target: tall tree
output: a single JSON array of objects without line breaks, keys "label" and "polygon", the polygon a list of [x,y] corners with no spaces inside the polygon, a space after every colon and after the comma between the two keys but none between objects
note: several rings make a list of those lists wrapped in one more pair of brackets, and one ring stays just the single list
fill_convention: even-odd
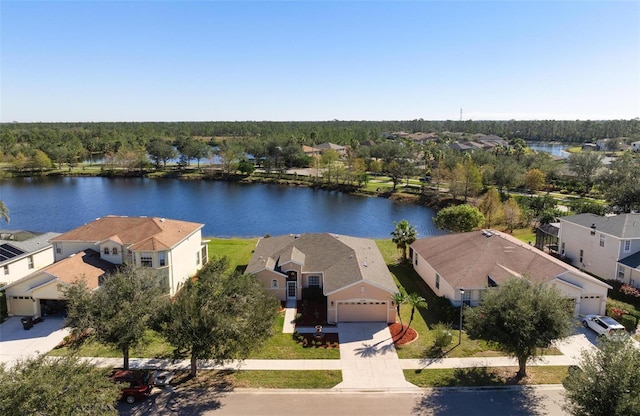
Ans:
[{"label": "tall tree", "polygon": [[572,171],[576,174],[579,181],[583,182],[584,186],[584,194],[589,193],[593,184],[593,179],[599,169],[602,168],[602,155],[597,152],[591,151],[585,151],[578,153],[572,153],[567,160],[567,163]]},{"label": "tall tree", "polygon": [[9,213],[9,209],[8,209],[3,201],[0,201],[0,219],[2,219],[6,222],[9,223],[10,221]]},{"label": "tall tree", "polygon": [[439,211],[434,219],[434,224],[439,228],[449,230],[455,232],[466,232],[471,231],[480,227],[484,224],[485,218],[478,208],[465,204],[461,205],[444,208]]},{"label": "tall tree", "polygon": [[162,282],[157,272],[149,268],[135,268],[131,266],[125,266],[113,274],[106,276],[104,284],[97,290],[89,292],[83,280],[78,280],[64,289],[65,296],[68,306],[68,313],[66,325],[76,332],[90,330],[97,341],[119,348],[123,355],[123,366],[125,370],[129,368],[129,350],[140,342],[145,332],[149,328],[151,319],[157,315],[159,311],[165,307],[168,299],[162,295],[167,294],[167,288]]},{"label": "tall tree", "polygon": [[56,357],[48,357],[43,354],[19,361],[10,367],[0,365],[0,414],[7,415],[118,415],[115,405],[120,395],[120,387],[108,379],[108,369],[98,369],[87,361],[74,356]]},{"label": "tall tree", "polygon": [[611,206],[615,206],[622,211],[627,212],[640,209],[640,155],[634,155],[626,151],[623,155],[615,159],[609,166],[609,170],[600,177],[599,180],[602,189],[608,202]]},{"label": "tall tree", "polygon": [[527,171],[525,175],[525,183],[530,193],[532,194],[539,190],[543,188],[546,180],[544,173],[540,169],[534,168]]},{"label": "tall tree", "polygon": [[514,197],[509,197],[503,205],[504,218],[508,228],[508,232],[512,232],[515,227],[520,223],[522,212],[520,207]]},{"label": "tall tree", "polygon": [[403,260],[407,260],[407,247],[413,243],[417,237],[417,232],[414,226],[406,220],[402,220],[398,222],[394,222],[395,229],[391,232],[392,240],[396,245],[399,250],[402,250],[403,256]]},{"label": "tall tree", "polygon": [[640,351],[629,337],[624,338],[602,339],[599,344],[599,348],[584,350],[578,368],[570,372],[563,384],[566,390],[566,397],[568,402],[565,406],[565,410],[576,416],[640,416]]},{"label": "tall tree", "polygon": [[487,227],[491,228],[494,219],[496,219],[500,214],[502,210],[502,204],[500,196],[498,192],[495,187],[490,187],[480,202],[479,208],[486,220]]},{"label": "tall tree", "polygon": [[147,152],[153,161],[157,169],[159,169],[161,162],[164,168],[168,160],[176,157],[176,151],[172,145],[168,142],[164,140],[160,139],[153,139],[146,147]]},{"label": "tall tree", "polygon": [[513,277],[502,283],[497,289],[485,290],[479,305],[473,308],[467,308],[465,312],[467,332],[471,338],[480,338],[496,344],[497,348],[516,358],[519,364],[518,377],[525,377],[527,361],[540,355],[540,349],[550,347],[552,342],[569,334],[571,326],[572,311],[566,300],[556,288],[532,283],[526,278]]},{"label": "tall tree", "polygon": [[253,348],[257,347],[270,336],[279,305],[276,299],[265,292],[261,284],[251,275],[227,272],[229,262],[226,258],[210,260],[198,273],[196,277],[186,282],[166,312],[162,330],[168,342],[175,346],[178,351],[186,351],[191,357],[191,376],[197,375],[197,360],[211,359],[218,363],[233,359],[245,359]]}]

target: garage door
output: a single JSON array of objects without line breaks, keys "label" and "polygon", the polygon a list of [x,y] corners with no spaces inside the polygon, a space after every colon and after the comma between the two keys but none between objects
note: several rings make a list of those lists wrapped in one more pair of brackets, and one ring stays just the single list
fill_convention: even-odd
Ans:
[{"label": "garage door", "polygon": [[580,309],[579,313],[583,315],[590,314],[600,314],[600,310],[601,298],[600,296],[585,296],[580,298]]},{"label": "garage door", "polygon": [[371,322],[378,321],[387,322],[387,302],[373,302],[342,302],[338,303],[338,322]]},{"label": "garage door", "polygon": [[34,302],[30,298],[26,297],[11,297],[10,302],[11,300],[11,306],[13,315],[19,316],[21,315],[30,316],[34,315]]}]

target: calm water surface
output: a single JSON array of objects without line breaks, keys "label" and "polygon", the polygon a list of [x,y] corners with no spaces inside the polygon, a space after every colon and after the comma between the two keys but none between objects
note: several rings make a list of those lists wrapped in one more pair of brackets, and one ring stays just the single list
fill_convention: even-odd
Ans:
[{"label": "calm water surface", "polygon": [[394,202],[388,199],[353,196],[336,192],[260,184],[243,184],[209,181],[192,181],[171,179],[121,178],[90,178],[70,178],[14,179],[0,182],[0,198],[10,210],[10,224],[2,224],[0,228],[64,232],[105,215],[154,216],[204,223],[203,235],[222,237],[251,237],[294,233],[329,232],[372,238],[388,238],[394,227],[392,222],[406,219],[416,227],[420,237],[443,234],[431,223],[435,212],[431,209],[419,206]]},{"label": "calm water surface", "polygon": [[569,154],[566,150],[568,146],[564,144],[555,143],[539,142],[527,142],[527,146],[531,149],[540,152],[546,152],[552,155],[557,157],[568,158]]}]

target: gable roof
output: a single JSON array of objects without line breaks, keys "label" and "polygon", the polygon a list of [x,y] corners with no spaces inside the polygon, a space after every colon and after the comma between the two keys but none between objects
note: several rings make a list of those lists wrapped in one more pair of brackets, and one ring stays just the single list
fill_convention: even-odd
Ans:
[{"label": "gable roof", "polygon": [[618,263],[625,265],[634,269],[640,270],[640,252],[636,253],[619,260]]},{"label": "gable roof", "polygon": [[459,233],[420,239],[412,244],[411,248],[427,261],[436,272],[454,288],[487,288],[489,277],[498,284],[514,276],[525,276],[535,283],[545,283],[568,271],[591,281],[600,282],[600,281],[557,259],[504,233],[487,230],[464,233]]},{"label": "gable roof", "polygon": [[108,240],[120,242],[134,250],[161,250],[170,249],[203,227],[203,224],[153,217],[107,216],[96,220],[51,239],[52,242],[76,241],[83,241],[96,243]]},{"label": "gable roof", "polygon": [[359,282],[367,282],[393,293],[397,292],[397,288],[380,252],[373,240],[348,236],[324,233],[312,233],[299,235],[285,235],[260,239],[245,272],[252,274],[264,269],[277,271],[282,264],[293,261],[302,265],[302,273],[322,273],[324,277],[323,282],[323,290],[325,295]]},{"label": "gable roof", "polygon": [[49,240],[60,235],[60,233],[49,232],[47,233],[36,233],[25,231],[18,231],[0,230],[0,264],[6,263],[10,263],[16,260],[51,247],[52,245]]},{"label": "gable roof", "polygon": [[94,250],[88,249],[81,252],[77,253],[50,265],[2,288],[5,289],[25,282],[36,276],[49,275],[50,279],[44,282],[41,281],[36,285],[28,289],[31,290],[35,289],[56,280],[61,282],[70,284],[79,279],[83,279],[86,283],[89,290],[93,290],[99,286],[99,278],[103,275],[115,271],[116,267],[114,264],[100,258],[100,254]]},{"label": "gable roof", "polygon": [[574,215],[575,216],[560,217],[560,222],[567,222],[589,228],[595,225],[596,231],[614,236],[619,238],[628,239],[633,239],[640,238],[640,213],[630,213],[611,216],[604,216],[588,213]]}]

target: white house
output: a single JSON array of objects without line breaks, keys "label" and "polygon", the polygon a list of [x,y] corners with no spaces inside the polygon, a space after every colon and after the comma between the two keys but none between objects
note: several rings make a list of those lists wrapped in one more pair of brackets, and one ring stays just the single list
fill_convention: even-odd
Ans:
[{"label": "white house", "polygon": [[631,148],[633,152],[640,152],[640,141],[636,141],[631,143]]},{"label": "white house", "polygon": [[48,241],[61,234],[58,233],[36,233],[27,231],[15,230],[0,230],[0,283],[8,284],[20,279],[54,262],[53,245]]},{"label": "white house", "polygon": [[420,239],[411,244],[410,256],[415,270],[437,295],[446,297],[454,304],[476,305],[487,288],[499,286],[503,281],[513,277],[526,278],[537,284],[551,285],[556,288],[568,299],[573,301],[575,314],[605,314],[607,291],[611,286],[547,254],[504,233],[486,230],[466,233],[460,233]]},{"label": "white house", "polygon": [[630,213],[611,216],[603,216],[587,213],[560,218],[560,228],[558,237],[559,251],[561,255],[569,259],[573,265],[587,272],[605,279],[620,280],[640,288],[640,267],[638,260],[640,256],[640,214]]},{"label": "white house", "polygon": [[[34,269],[26,276],[17,280],[3,288],[10,303],[9,310],[10,314],[39,314],[44,304],[63,300],[61,283],[70,283],[78,278],[91,279],[90,288],[96,288],[99,277],[121,264],[129,264],[142,267],[151,267],[159,271],[162,279],[170,294],[175,294],[183,282],[198,271],[208,260],[208,251],[206,243],[202,240],[201,231],[203,224],[153,217],[105,216],[63,234],[56,234],[50,239],[53,249],[54,264],[36,273]],[[27,301],[32,302],[32,308],[27,307]]]}]

